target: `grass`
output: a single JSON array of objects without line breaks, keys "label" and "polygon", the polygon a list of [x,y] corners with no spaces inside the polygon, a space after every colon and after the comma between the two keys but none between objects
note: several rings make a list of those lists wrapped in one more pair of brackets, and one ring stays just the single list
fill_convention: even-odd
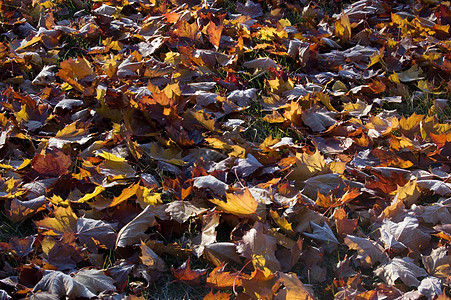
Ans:
[{"label": "grass", "polygon": [[[450,95],[449,94],[442,97],[437,97],[437,95],[433,95],[426,93],[418,97],[415,96],[411,97],[411,100],[405,100],[401,103],[397,103],[389,104],[386,108],[391,110],[395,109],[401,114],[407,117],[414,113],[424,115],[436,115],[440,123],[449,122],[451,119],[451,107],[449,104]],[[448,107],[441,109],[434,109],[434,105],[435,99],[448,99]]]},{"label": "grass", "polygon": [[36,229],[33,222],[29,219],[22,221],[14,223],[8,218],[4,212],[0,212],[0,223],[1,221],[0,230],[0,242],[9,242],[12,237],[17,237],[21,238],[26,237],[32,235],[36,233]]},{"label": "grass", "polygon": [[145,299],[157,300],[174,299],[174,300],[183,299],[202,300],[211,290],[206,288],[201,287],[191,286],[183,282],[178,281],[171,275],[167,274],[163,274],[149,289],[145,291],[143,295]]}]

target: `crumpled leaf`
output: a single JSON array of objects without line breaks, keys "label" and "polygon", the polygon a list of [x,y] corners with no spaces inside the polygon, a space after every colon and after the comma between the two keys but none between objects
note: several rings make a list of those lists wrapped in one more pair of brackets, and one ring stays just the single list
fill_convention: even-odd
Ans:
[{"label": "crumpled leaf", "polygon": [[151,206],[149,205],[139,214],[136,217],[123,227],[122,227],[117,236],[116,243],[116,248],[121,247],[125,247],[133,244],[138,242],[146,237],[145,230],[148,228],[153,226],[155,221],[155,217],[162,219],[166,219],[166,212],[165,214],[166,205],[161,205]]},{"label": "crumpled leaf", "polygon": [[432,298],[438,295],[442,295],[442,285],[440,279],[437,278],[432,276],[429,276],[423,279],[418,287],[418,291],[423,295],[429,298]]}]

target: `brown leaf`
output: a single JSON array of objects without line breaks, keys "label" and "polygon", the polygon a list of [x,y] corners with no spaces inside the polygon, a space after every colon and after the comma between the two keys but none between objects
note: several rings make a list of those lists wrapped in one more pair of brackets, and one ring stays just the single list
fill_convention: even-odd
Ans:
[{"label": "brown leaf", "polygon": [[255,268],[258,268],[266,274],[277,271],[280,271],[281,267],[280,264],[275,255],[276,245],[276,240],[275,238],[264,233],[264,224],[257,222],[251,230],[250,230],[244,235],[242,240],[237,243],[237,251],[246,258],[252,260]]},{"label": "brown leaf", "polygon": [[45,176],[52,177],[57,177],[69,173],[69,167],[71,166],[72,162],[71,158],[62,151],[56,148],[51,148],[53,149],[48,149],[36,155],[32,160],[32,169],[41,174]]},{"label": "brown leaf", "polygon": [[167,271],[167,267],[165,263],[162,258],[161,258],[149,247],[142,241],[141,242],[140,248],[141,250],[141,254],[140,258],[142,263],[148,267],[152,268],[151,269],[159,271],[159,272],[163,272]]}]

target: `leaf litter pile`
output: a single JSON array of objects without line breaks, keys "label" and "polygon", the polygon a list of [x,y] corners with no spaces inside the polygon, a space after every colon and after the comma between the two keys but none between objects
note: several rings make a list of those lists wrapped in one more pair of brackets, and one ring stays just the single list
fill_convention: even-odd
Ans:
[{"label": "leaf litter pile", "polygon": [[218,299],[445,299],[450,295],[451,186],[450,171],[451,142],[449,97],[451,93],[450,1],[418,1],[363,0],[333,8],[297,1],[213,2],[99,0],[92,3],[83,1],[5,0],[1,3],[0,196],[1,201],[0,261],[0,297],[42,299],[75,298]]}]

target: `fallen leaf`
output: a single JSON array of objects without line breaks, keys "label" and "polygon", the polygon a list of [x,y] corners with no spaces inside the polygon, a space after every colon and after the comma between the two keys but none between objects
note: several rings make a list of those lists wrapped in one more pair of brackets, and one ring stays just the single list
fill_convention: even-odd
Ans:
[{"label": "fallen leaf", "polygon": [[236,190],[232,192],[226,194],[227,203],[218,199],[208,199],[213,203],[220,207],[219,208],[228,213],[234,214],[238,216],[248,217],[254,215],[257,209],[258,203],[254,198],[248,189],[246,188],[241,190]]},{"label": "fallen leaf", "polygon": [[190,285],[195,286],[199,285],[201,281],[201,277],[207,273],[207,269],[198,269],[192,270],[190,266],[190,260],[188,257],[188,260],[183,263],[179,268],[175,269],[172,266],[171,270],[175,278],[184,282]]},{"label": "fallen leaf", "polygon": [[402,280],[402,282],[408,286],[412,286],[419,287],[420,281],[416,278],[420,277],[427,276],[427,272],[423,269],[414,264],[413,259],[406,257],[400,258],[396,257],[382,265],[373,272],[380,277],[390,285],[394,285],[398,278]]}]

